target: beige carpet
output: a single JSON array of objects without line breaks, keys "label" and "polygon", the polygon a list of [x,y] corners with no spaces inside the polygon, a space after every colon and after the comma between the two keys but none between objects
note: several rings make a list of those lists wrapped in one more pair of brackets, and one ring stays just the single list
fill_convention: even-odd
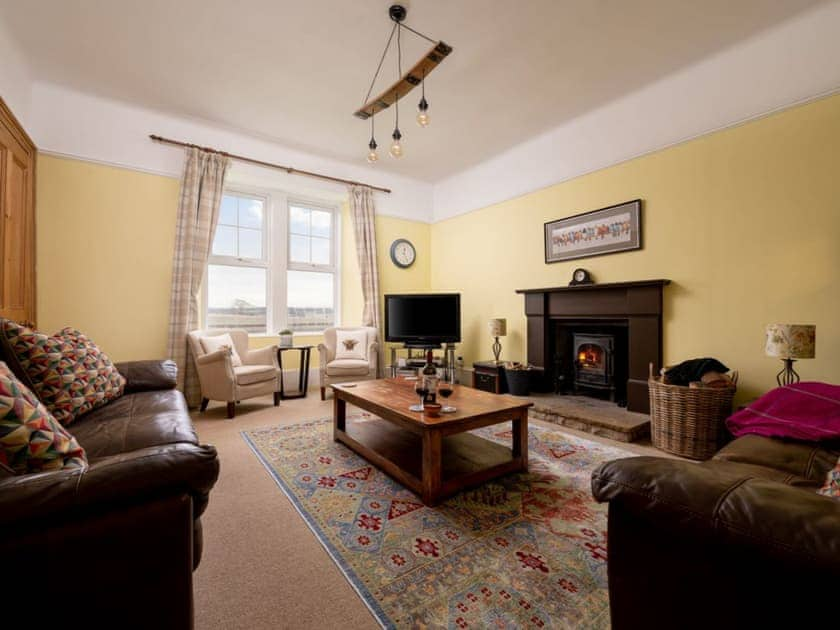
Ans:
[{"label": "beige carpet", "polygon": [[[279,408],[272,407],[270,398],[247,401],[237,406],[237,418],[226,420],[224,406],[211,404],[206,413],[193,415],[200,440],[217,445],[221,461],[221,473],[204,516],[204,556],[194,576],[196,629],[239,628],[254,630],[265,628],[378,628],[377,624],[360,599],[240,435],[241,430],[297,422],[331,415],[332,399],[321,403],[316,390],[304,399],[282,402]],[[611,443],[644,454],[661,454],[650,447]],[[571,434],[609,443],[594,436],[563,428]]]}]

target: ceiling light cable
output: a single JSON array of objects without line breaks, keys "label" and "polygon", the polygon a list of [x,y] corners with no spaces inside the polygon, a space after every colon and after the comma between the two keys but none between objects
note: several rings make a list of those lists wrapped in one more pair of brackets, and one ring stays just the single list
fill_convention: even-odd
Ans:
[{"label": "ceiling light cable", "polygon": [[372,80],[364,100],[363,103],[367,103],[385,58],[390,47],[391,42],[393,38],[394,32],[399,25],[399,23],[395,22],[384,49],[375,73]]}]

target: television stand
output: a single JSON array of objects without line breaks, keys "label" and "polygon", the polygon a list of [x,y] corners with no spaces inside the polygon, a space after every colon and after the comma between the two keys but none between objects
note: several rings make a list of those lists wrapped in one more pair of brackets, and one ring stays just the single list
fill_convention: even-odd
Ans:
[{"label": "television stand", "polygon": [[[408,354],[405,362],[406,368],[420,369],[426,364],[425,356],[425,352],[430,349],[441,348],[440,344],[433,346],[413,346],[405,345],[401,347],[393,345],[390,348],[390,376],[395,379],[398,375],[398,363],[397,352],[406,350]],[[444,353],[442,357],[435,357],[433,362],[436,367],[444,370],[444,378],[451,380],[455,369],[455,345],[448,343],[444,345]],[[419,356],[415,356],[416,350],[421,350]]]}]

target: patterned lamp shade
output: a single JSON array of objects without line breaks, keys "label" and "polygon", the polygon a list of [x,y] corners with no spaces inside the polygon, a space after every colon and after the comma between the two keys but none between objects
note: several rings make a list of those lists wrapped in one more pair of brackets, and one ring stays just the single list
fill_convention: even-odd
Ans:
[{"label": "patterned lamp shade", "polygon": [[765,352],[767,356],[776,357],[784,359],[809,359],[815,357],[815,325],[771,324],[766,327],[766,339]]},{"label": "patterned lamp shade", "polygon": [[506,319],[500,318],[489,320],[488,325],[490,336],[497,337],[506,336]]}]

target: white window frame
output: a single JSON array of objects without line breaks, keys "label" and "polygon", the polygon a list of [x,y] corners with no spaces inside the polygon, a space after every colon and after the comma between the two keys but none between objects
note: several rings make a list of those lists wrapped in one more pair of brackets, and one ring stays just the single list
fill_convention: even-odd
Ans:
[{"label": "white window frame", "polygon": [[[285,212],[284,220],[285,240],[284,265],[283,274],[285,278],[285,271],[308,271],[328,273],[333,273],[333,294],[334,326],[340,326],[340,286],[341,280],[339,271],[340,251],[340,232],[339,227],[341,215],[339,207],[335,204],[296,195],[285,195]],[[331,214],[331,233],[330,264],[320,264],[292,262],[290,258],[291,245],[290,208],[293,204],[307,209],[327,212]],[[288,291],[285,283],[286,290],[283,291],[281,312],[285,315],[287,311]],[[302,336],[323,334],[323,331],[306,331],[293,333]],[[280,300],[276,299],[279,308]]]},{"label": "white window frame", "polygon": [[[262,199],[264,206],[262,245],[263,259],[216,255],[210,252],[207,265],[219,265],[249,267],[261,267],[266,269],[266,330],[262,333],[248,333],[254,337],[274,337],[278,331],[287,327],[287,314],[288,292],[286,271],[291,270],[326,272],[333,274],[334,326],[341,326],[341,209],[339,204],[331,201],[289,194],[285,191],[246,186],[226,186],[223,195]],[[289,221],[291,204],[331,213],[331,261],[329,265],[305,263],[294,263],[290,261],[290,238],[291,234]],[[207,325],[208,291],[208,282],[204,282],[202,290],[204,324]],[[315,336],[323,334],[323,330],[295,332],[294,336]]]}]

